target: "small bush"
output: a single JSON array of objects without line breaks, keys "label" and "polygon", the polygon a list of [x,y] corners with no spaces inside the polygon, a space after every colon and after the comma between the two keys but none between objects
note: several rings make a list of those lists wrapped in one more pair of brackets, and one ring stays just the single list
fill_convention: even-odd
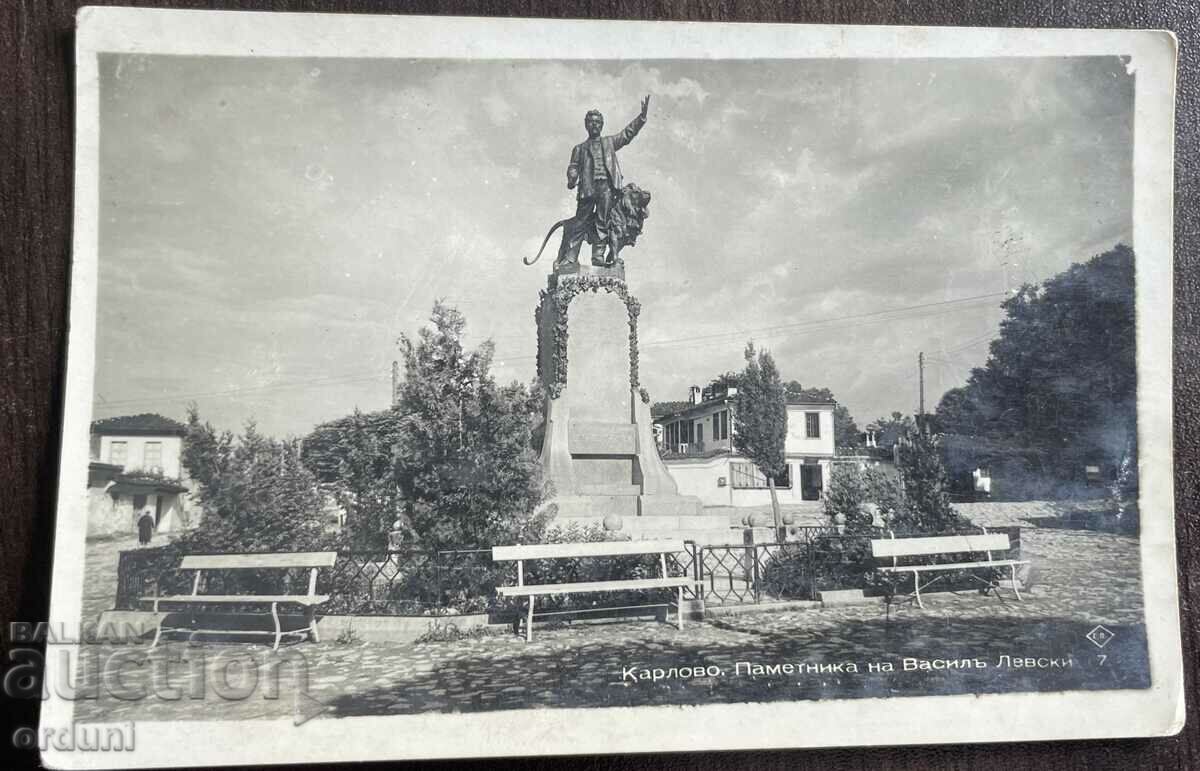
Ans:
[{"label": "small bush", "polygon": [[413,642],[417,644],[451,642],[497,636],[504,633],[504,630],[496,629],[486,626],[476,626],[463,630],[452,622],[444,622],[439,620],[431,622],[429,629]]}]

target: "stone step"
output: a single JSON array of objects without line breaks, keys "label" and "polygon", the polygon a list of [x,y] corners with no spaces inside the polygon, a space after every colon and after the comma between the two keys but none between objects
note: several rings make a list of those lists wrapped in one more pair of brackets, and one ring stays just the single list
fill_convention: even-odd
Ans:
[{"label": "stone step", "polygon": [[642,496],[639,500],[639,515],[643,517],[656,516],[699,517],[712,513],[705,512],[699,499],[690,496],[666,495]]},{"label": "stone step", "polygon": [[625,526],[631,531],[666,530],[688,529],[692,530],[715,529],[728,529],[728,525],[721,516],[642,516],[631,518],[623,518]]},{"label": "stone step", "polygon": [[638,496],[620,495],[592,495],[590,496],[574,496],[557,498],[553,503],[559,508],[556,520],[590,520],[598,522],[610,514],[615,514],[625,518],[635,518],[638,513]]},{"label": "stone step", "polygon": [[648,540],[663,539],[693,541],[700,545],[737,543],[737,532],[727,529],[680,529],[682,530],[659,531],[647,531],[633,534],[634,540]]},{"label": "stone step", "polygon": [[636,496],[641,494],[641,485],[597,484],[592,485],[580,485],[580,494],[588,496]]}]

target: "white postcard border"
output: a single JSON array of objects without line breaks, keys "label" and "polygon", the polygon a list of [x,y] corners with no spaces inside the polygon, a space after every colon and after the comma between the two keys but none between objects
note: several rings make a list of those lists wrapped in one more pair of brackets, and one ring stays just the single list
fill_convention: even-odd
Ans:
[{"label": "white postcard border", "polygon": [[[1143,584],[1152,686],[1147,690],[993,694],[654,707],[522,710],[313,720],[297,728],[287,721],[139,722],[135,753],[43,752],[43,763],[56,768],[102,768],[558,754],[1014,741],[1171,735],[1181,729],[1184,719],[1174,527],[1172,428],[1172,355],[1173,117],[1176,41],[1167,31],[1041,30],[533,20],[186,11],[84,7],[77,18],[75,215],[69,341],[52,596],[52,619],[77,619],[81,608],[86,522],[85,488],[95,357],[99,191],[99,52],[223,56],[541,59],[664,59],[877,58],[1124,55],[1137,75],[1134,141],[1134,249],[1137,256],[1137,351]],[[74,704],[52,694],[43,704],[42,727],[70,726]],[[60,678],[58,657],[47,655],[46,682]]]}]

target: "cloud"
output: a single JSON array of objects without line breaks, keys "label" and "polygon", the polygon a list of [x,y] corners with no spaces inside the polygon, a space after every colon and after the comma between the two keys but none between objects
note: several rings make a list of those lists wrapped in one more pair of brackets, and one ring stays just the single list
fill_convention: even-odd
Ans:
[{"label": "cloud", "polygon": [[[553,222],[575,211],[564,173],[570,148],[583,137],[582,113],[598,107],[616,132],[637,114],[642,96],[652,94],[649,123],[620,156],[624,174],[654,194],[644,236],[625,255],[631,290],[642,301],[643,378],[657,398],[675,398],[719,372],[741,366],[741,347],[750,336],[772,346],[787,377],[833,388],[839,399],[869,416],[904,408],[914,349],[954,346],[995,327],[999,311],[987,307],[889,320],[811,323],[1002,289],[1001,232],[1021,234],[1020,280],[1039,280],[1117,240],[1130,240],[1132,81],[1118,59],[858,61],[501,62],[107,57],[102,61],[100,299],[97,390],[111,401],[150,393],[134,373],[152,350],[159,391],[211,392],[237,385],[371,375],[349,385],[209,398],[204,406],[219,424],[235,426],[253,412],[272,433],[302,433],[318,420],[387,404],[386,372],[396,337],[422,325],[435,298],[446,297],[467,313],[470,340],[494,337],[505,377],[532,378],[533,313],[551,256],[534,269],[523,266]],[[169,308],[147,324],[147,307]]]}]

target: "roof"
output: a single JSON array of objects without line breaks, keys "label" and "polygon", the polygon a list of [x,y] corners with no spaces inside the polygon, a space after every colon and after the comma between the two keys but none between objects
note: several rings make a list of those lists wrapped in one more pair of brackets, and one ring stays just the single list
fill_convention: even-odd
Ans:
[{"label": "roof", "polygon": [[186,435],[187,427],[178,421],[152,413],[143,413],[135,415],[120,416],[92,422],[91,430],[92,434],[107,435],[135,434],[158,435]]},{"label": "roof", "polygon": [[132,495],[150,493],[186,493],[189,489],[174,480],[163,479],[121,474],[115,478],[112,493]]},{"label": "roof", "polygon": [[688,414],[700,412],[724,404],[729,400],[723,397],[694,403],[685,401],[679,402],[666,402],[655,405],[659,410],[652,410],[652,418],[656,421],[683,416]]},{"label": "roof", "polygon": [[[731,398],[721,397],[693,404],[685,401],[679,402],[661,402],[654,405],[651,411],[652,419],[657,422],[673,418],[683,417],[692,414],[698,413],[724,404],[732,400]],[[814,400],[795,397],[786,397],[786,406],[831,407],[835,407],[837,403],[833,401]]]},{"label": "roof", "polygon": [[837,402],[830,400],[815,400],[798,397],[787,396],[786,399],[786,404],[790,406],[828,406],[832,407],[836,406]]}]

